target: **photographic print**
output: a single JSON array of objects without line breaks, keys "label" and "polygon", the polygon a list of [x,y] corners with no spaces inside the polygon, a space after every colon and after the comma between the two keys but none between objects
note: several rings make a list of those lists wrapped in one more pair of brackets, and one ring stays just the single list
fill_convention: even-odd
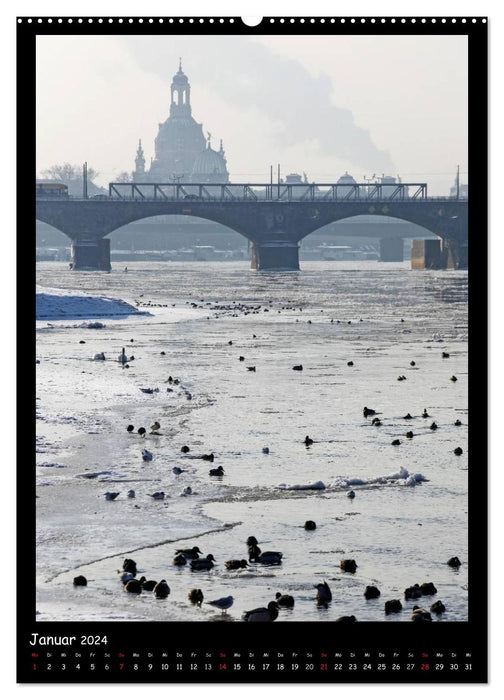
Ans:
[{"label": "photographic print", "polygon": [[[486,414],[470,404],[470,386],[486,385],[486,27],[485,18],[267,18],[250,27],[239,18],[22,18],[18,19],[20,123],[28,125],[19,142],[19,162],[25,163],[17,242],[35,277],[35,335],[26,360],[34,364],[34,470],[19,465],[20,488],[34,498],[30,512],[32,561],[21,564],[33,585],[33,599],[20,610],[19,678],[25,682],[293,682],[482,682],[486,669]],[[35,174],[36,190],[26,205],[26,170]],[[19,432],[24,456],[28,436]]]}]

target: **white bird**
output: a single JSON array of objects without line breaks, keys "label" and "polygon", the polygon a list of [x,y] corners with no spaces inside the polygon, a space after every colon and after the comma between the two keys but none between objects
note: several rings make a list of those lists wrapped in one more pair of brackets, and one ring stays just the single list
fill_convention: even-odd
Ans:
[{"label": "white bird", "polygon": [[233,605],[234,601],[233,596],[224,597],[211,601],[207,601],[207,604],[211,605],[219,609],[224,613]]},{"label": "white bird", "polygon": [[119,578],[120,580],[123,584],[132,579],[135,577],[133,573],[126,571],[118,571]]},{"label": "white bird", "polygon": [[152,461],[153,457],[153,456],[147,449],[143,449],[142,452],[142,457],[144,461]]},{"label": "white bird", "polygon": [[153,494],[149,494],[149,496],[156,500],[163,500],[165,497],[165,493],[161,491],[162,492],[154,492]]},{"label": "white bird", "polygon": [[106,500],[112,501],[115,500],[120,493],[121,492],[107,492],[103,495],[105,495]]}]

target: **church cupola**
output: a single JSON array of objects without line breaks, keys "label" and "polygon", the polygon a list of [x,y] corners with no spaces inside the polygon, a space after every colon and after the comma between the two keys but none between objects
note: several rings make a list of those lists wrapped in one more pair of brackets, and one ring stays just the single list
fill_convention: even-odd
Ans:
[{"label": "church cupola", "polygon": [[139,139],[139,143],[135,160],[136,167],[135,171],[137,175],[143,175],[145,172],[145,159],[143,150],[141,142],[141,139]]},{"label": "church cupola", "polygon": [[171,96],[170,117],[191,117],[190,94],[190,85],[187,77],[182,70],[181,59],[179,59],[179,71],[174,75],[171,86]]}]

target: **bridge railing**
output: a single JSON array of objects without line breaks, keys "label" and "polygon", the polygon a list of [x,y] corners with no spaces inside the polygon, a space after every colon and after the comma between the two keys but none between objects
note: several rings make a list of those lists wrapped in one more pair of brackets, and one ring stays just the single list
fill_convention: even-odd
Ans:
[{"label": "bridge railing", "polygon": [[223,184],[199,183],[149,183],[133,182],[127,183],[111,182],[109,186],[109,198],[123,200],[196,201],[318,201],[369,201],[412,200],[427,199],[427,183],[396,183],[392,184],[366,183],[338,184],[312,183],[287,183],[273,184],[269,183]]}]

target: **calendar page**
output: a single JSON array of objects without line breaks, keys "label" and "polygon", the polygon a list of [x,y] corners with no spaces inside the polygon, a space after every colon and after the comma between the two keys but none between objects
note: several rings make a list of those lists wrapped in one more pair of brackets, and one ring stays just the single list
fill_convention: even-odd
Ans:
[{"label": "calendar page", "polygon": [[[487,679],[487,324],[486,262],[487,258],[487,19],[479,16],[267,16],[41,16],[18,17],[18,257],[23,284],[30,275],[35,283],[18,307],[20,328],[26,328],[26,312],[34,313],[35,333],[20,345],[20,367],[35,366],[34,378],[19,375],[18,430],[18,565],[18,682],[27,683],[482,683]],[[27,189],[27,171],[36,181],[35,198]]]}]

